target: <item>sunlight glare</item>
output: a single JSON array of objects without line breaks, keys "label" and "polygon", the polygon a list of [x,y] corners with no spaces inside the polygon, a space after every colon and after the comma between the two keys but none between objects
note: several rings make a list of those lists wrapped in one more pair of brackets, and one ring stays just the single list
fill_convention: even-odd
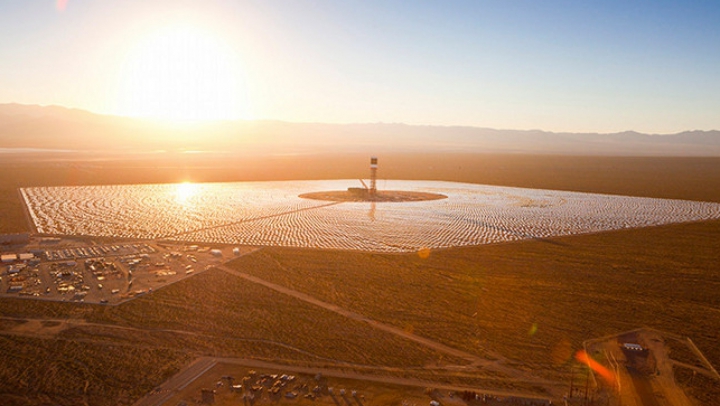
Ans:
[{"label": "sunlight glare", "polygon": [[247,118],[248,112],[242,73],[236,52],[210,30],[195,24],[178,23],[149,32],[127,57],[121,72],[121,84],[119,94],[119,103],[124,115],[175,121],[218,120]]},{"label": "sunlight glare", "polygon": [[185,182],[177,184],[175,194],[175,202],[183,206],[187,206],[191,205],[191,199],[198,193],[199,185],[195,183],[189,182]]}]

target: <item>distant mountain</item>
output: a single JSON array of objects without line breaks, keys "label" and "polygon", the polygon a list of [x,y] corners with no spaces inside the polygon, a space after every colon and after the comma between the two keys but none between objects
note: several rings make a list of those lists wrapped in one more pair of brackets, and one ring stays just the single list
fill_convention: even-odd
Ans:
[{"label": "distant mountain", "polygon": [[197,150],[263,154],[282,154],[344,152],[381,153],[386,151],[431,152],[445,151],[451,152],[524,153],[590,155],[615,155],[720,156],[720,131],[688,131],[670,135],[644,134],[631,131],[609,134],[585,133],[555,133],[536,130],[525,131],[453,126],[426,126],[399,124],[343,124],[293,123],[277,121],[226,121],[180,125],[165,125],[146,120],[94,114],[86,111],[55,106],[42,106],[11,104],[0,104],[0,148],[33,148],[90,151],[123,151],[132,152]]}]

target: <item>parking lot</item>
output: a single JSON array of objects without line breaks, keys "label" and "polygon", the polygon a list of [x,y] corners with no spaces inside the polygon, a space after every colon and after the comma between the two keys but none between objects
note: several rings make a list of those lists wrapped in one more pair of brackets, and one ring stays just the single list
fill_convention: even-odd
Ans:
[{"label": "parking lot", "polygon": [[26,245],[6,248],[2,254],[3,262],[0,273],[0,296],[13,296],[47,300],[110,304],[115,304],[152,291],[204,271],[247,250],[233,247],[217,247],[149,242],[98,243],[84,239],[38,238]]}]

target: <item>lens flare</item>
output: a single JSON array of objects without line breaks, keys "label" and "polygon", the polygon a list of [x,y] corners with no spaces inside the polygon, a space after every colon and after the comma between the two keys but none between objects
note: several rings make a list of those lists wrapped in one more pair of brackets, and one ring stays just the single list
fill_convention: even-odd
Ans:
[{"label": "lens flare", "polygon": [[67,6],[68,0],[57,0],[56,5],[57,10],[59,11],[63,11],[65,10]]},{"label": "lens flare", "polygon": [[581,350],[576,353],[575,358],[579,361],[585,364],[596,373],[606,380],[607,384],[614,385],[616,379],[613,373],[602,365],[590,357],[584,350]]}]

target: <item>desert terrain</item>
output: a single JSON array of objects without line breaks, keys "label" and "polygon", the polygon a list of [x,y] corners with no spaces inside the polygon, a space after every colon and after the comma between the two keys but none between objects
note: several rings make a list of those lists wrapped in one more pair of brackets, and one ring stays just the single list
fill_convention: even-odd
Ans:
[{"label": "desert terrain", "polygon": [[[561,399],[578,364],[574,357],[584,341],[645,326],[691,338],[713,365],[720,365],[720,298],[720,220],[662,226],[399,254],[271,247],[249,252],[229,262],[117,306],[39,301],[26,298],[0,298],[0,347],[5,355],[0,362],[0,403],[13,405],[60,404],[114,405],[135,403],[198,357],[245,358],[298,367],[341,369],[376,376],[410,379],[442,385]],[[720,158],[546,156],[458,154],[396,154],[384,156],[379,179],[435,180],[669,199],[720,202]],[[10,156],[0,163],[0,233],[28,232],[29,226],[18,188],[27,187],[261,180],[353,179],[364,175],[366,155],[221,157],[198,154],[178,154],[129,159],[125,157]],[[720,394],[717,381],[691,377],[678,370],[676,378],[697,405],[710,405]],[[399,396],[387,404],[403,404]]]}]

